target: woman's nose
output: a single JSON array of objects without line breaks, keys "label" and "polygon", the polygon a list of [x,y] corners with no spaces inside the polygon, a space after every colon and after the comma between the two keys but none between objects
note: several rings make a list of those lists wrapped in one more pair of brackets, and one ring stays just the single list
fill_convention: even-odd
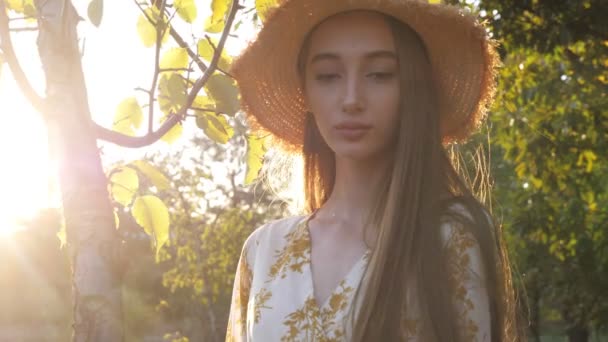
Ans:
[{"label": "woman's nose", "polygon": [[342,103],[342,110],[347,113],[354,113],[362,111],[364,108],[364,104],[362,90],[362,85],[360,80],[355,76],[347,77],[347,81],[345,85],[344,95]]}]

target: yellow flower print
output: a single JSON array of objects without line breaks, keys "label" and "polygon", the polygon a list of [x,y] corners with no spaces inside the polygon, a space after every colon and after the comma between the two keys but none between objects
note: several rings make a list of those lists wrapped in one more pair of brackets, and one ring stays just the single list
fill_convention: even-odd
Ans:
[{"label": "yellow flower print", "polygon": [[310,262],[310,251],[309,246],[310,244],[309,237],[306,231],[305,221],[303,222],[288,234],[283,237],[287,240],[287,242],[282,250],[277,250],[275,258],[276,262],[270,267],[268,283],[278,276],[285,278],[290,270],[294,272],[303,273],[302,267]]}]

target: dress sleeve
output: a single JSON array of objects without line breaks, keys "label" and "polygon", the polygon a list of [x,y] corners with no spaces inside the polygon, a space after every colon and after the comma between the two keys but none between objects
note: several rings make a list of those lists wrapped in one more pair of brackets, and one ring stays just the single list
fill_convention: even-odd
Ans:
[{"label": "dress sleeve", "polygon": [[252,268],[252,264],[249,259],[250,251],[250,236],[245,243],[242,249],[235,276],[229,316],[226,337],[226,342],[236,342],[247,341],[247,308],[253,275]]},{"label": "dress sleeve", "polygon": [[472,233],[457,223],[443,223],[443,233],[445,234],[448,259],[448,268],[451,280],[456,289],[454,301],[455,308],[459,323],[462,340],[479,342],[484,341],[491,341],[491,332],[490,309],[487,289],[485,284],[484,265],[478,243]]}]

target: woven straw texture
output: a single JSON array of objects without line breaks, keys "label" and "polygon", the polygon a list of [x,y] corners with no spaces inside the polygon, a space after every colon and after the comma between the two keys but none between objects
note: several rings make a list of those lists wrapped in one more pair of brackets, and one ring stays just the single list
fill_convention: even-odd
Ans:
[{"label": "woven straw texture", "polygon": [[390,15],[406,23],[418,33],[426,45],[433,71],[433,77],[437,85],[442,138],[444,143],[463,141],[475,130],[483,119],[494,95],[496,71],[499,61],[495,48],[495,42],[488,37],[484,25],[480,24],[474,16],[454,6],[430,4],[423,0],[282,0],[279,6],[272,10],[256,38],[243,51],[233,64],[230,71],[236,78],[241,96],[241,105],[253,130],[271,133],[273,142],[285,151],[299,153],[303,142],[306,107],[297,72],[297,58],[303,41],[308,32],[325,19],[337,13],[353,10],[371,10]]}]

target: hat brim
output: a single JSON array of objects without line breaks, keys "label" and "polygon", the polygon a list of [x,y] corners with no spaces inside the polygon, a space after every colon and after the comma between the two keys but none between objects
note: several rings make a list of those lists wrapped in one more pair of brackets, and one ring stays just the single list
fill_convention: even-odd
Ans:
[{"label": "hat brim", "polygon": [[263,28],[232,65],[230,72],[236,78],[241,95],[241,106],[254,129],[267,131],[275,136],[284,149],[299,152],[303,143],[306,106],[297,73],[297,60],[303,40],[314,27],[327,18],[339,13],[356,10],[370,10],[386,14],[403,21],[419,34],[426,46],[438,94],[442,138],[445,143],[464,140],[475,130],[483,118],[495,92],[496,69],[499,63],[494,42],[488,36],[484,26],[479,23],[474,16],[454,6],[432,4],[419,0],[285,0],[269,14]]}]

